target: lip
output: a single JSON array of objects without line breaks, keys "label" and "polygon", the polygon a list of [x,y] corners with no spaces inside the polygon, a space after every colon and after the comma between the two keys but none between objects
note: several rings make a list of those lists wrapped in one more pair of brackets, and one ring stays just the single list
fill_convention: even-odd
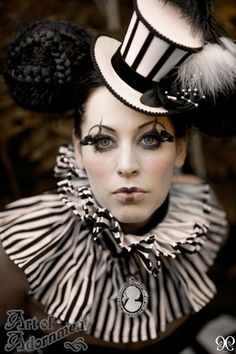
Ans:
[{"label": "lip", "polygon": [[112,193],[115,197],[118,200],[122,202],[136,202],[143,199],[147,193],[148,192],[140,188],[135,187],[131,187],[127,188],[128,187],[123,187],[116,190]]}]

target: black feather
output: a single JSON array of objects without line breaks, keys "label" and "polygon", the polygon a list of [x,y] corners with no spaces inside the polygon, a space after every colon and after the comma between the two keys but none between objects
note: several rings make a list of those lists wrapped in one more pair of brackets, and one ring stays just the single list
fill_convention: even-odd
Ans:
[{"label": "black feather", "polygon": [[202,32],[204,36],[205,41],[215,43],[219,43],[218,34],[220,26],[217,21],[214,15],[214,7],[213,0],[163,0],[164,3],[169,3],[174,5],[180,9],[182,13],[190,22],[192,24],[193,32]]}]

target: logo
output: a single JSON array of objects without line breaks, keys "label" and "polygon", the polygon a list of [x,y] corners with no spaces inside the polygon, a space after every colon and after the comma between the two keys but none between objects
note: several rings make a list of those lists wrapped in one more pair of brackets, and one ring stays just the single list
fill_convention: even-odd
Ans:
[{"label": "logo", "polygon": [[[8,317],[5,325],[5,329],[7,334],[7,342],[4,348],[6,352],[11,352],[14,350],[17,352],[28,352],[37,351],[50,345],[68,336],[68,335],[78,331],[85,331],[88,329],[88,325],[87,321],[83,322],[82,321],[72,324],[68,324],[59,328],[58,330],[53,330],[53,324],[55,319],[51,315],[47,318],[40,321],[35,317],[29,319],[25,319],[23,310],[7,310]],[[64,347],[73,351],[87,350],[88,347],[82,336],[71,342],[68,341],[64,342]],[[25,331],[47,330],[51,330],[50,333],[38,338],[32,335],[28,336],[28,339],[25,335]]]},{"label": "logo", "polygon": [[217,345],[217,351],[228,352],[232,352],[234,350],[235,346],[235,338],[232,336],[228,336],[225,338],[222,336],[218,336],[217,338],[216,336],[215,342]]},{"label": "logo", "polygon": [[81,350],[86,351],[88,349],[88,345],[85,342],[83,337],[80,337],[76,339],[72,342],[68,341],[64,343],[64,347],[67,349],[69,349],[75,352],[77,352]]},{"label": "logo", "polygon": [[137,281],[135,278],[132,277],[128,279],[128,280],[120,289],[117,301],[122,311],[129,315],[131,317],[135,317],[139,315],[146,309],[148,301],[148,294],[143,284]]}]

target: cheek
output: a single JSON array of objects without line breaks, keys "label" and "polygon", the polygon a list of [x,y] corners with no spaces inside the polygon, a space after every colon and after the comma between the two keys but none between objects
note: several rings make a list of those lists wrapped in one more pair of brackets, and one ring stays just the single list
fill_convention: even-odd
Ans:
[{"label": "cheek", "polygon": [[171,152],[167,154],[161,154],[157,157],[150,157],[150,158],[146,160],[146,169],[153,178],[163,178],[163,182],[170,176],[172,176],[175,163],[175,156],[174,152]]},{"label": "cheek", "polygon": [[84,159],[84,167],[91,182],[92,181],[98,181],[103,180],[108,176],[109,176],[111,166],[108,159],[105,159],[100,153],[99,155],[93,154],[85,154]]}]

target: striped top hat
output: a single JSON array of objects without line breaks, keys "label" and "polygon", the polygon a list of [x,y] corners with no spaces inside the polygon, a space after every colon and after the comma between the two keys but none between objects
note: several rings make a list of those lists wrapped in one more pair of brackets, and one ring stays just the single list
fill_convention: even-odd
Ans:
[{"label": "striped top hat", "polygon": [[[208,50],[202,51],[206,44],[206,37],[199,25],[198,29],[191,19],[178,5],[178,1],[154,0],[135,0],[133,14],[122,43],[117,40],[107,36],[98,36],[94,42],[93,49],[93,57],[95,65],[100,72],[108,89],[121,101],[132,108],[147,114],[165,114],[197,107],[200,100],[205,97],[205,93],[214,95],[217,90],[222,90],[226,85],[231,86],[229,82],[224,83],[230,71],[236,74],[235,59],[230,65],[229,71],[224,77],[223,72],[226,61],[220,54],[224,49],[218,43],[218,56],[214,51],[214,44],[210,43]],[[225,40],[224,47],[229,49],[233,45]],[[213,82],[216,78],[217,84]]]}]

